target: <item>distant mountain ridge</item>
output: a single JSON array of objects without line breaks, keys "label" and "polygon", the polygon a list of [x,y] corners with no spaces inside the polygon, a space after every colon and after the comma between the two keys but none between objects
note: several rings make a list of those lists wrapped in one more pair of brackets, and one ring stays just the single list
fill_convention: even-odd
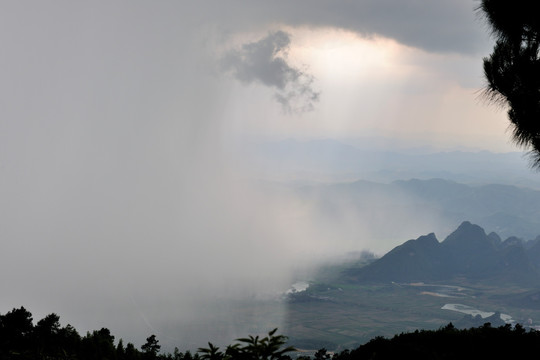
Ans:
[{"label": "distant mountain ridge", "polygon": [[450,281],[454,279],[466,279],[472,281],[488,281],[501,283],[510,282],[522,285],[540,286],[540,243],[539,238],[531,242],[526,243],[516,238],[512,238],[502,241],[498,235],[494,233],[487,235],[480,226],[465,221],[443,241],[439,242],[433,233],[406,242],[396,247],[379,259],[364,267],[346,270],[344,275],[354,282],[407,282]]},{"label": "distant mountain ridge", "polygon": [[[386,227],[394,225],[403,229],[409,225],[401,220],[411,218],[410,214],[414,214],[412,221],[422,225],[415,228],[421,229],[430,224],[438,226],[430,229],[437,233],[449,234],[464,220],[468,220],[498,234],[504,238],[515,236],[524,240],[534,239],[540,232],[540,191],[508,185],[492,184],[474,186],[438,178],[425,180],[415,179],[394,181],[390,183],[379,183],[362,180],[324,185],[317,184],[298,187],[299,191],[310,195],[315,193],[325,208],[330,204],[349,203],[367,218],[372,213],[374,206],[382,209],[381,213],[394,213],[398,210],[403,210],[392,217],[394,224],[389,224],[386,218],[373,219],[378,229],[384,232]],[[432,219],[422,224],[421,219]]]},{"label": "distant mountain ridge", "polygon": [[252,147],[248,150],[254,157],[253,166],[262,166],[273,178],[278,174],[283,175],[282,179],[316,179],[326,181],[341,181],[361,178],[374,181],[390,182],[399,179],[417,178],[426,179],[438,177],[466,183],[484,183],[495,182],[540,189],[540,185],[537,174],[529,170],[527,158],[521,152],[497,153],[486,151],[460,150],[446,151],[397,146],[399,139],[386,139],[381,142],[374,142],[366,139],[355,141],[354,145],[334,139],[319,139],[305,140],[287,139],[280,141],[266,142]]}]

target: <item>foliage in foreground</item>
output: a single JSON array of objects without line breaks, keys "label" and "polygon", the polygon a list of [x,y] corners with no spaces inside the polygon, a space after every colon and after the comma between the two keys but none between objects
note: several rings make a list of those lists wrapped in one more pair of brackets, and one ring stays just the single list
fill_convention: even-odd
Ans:
[{"label": "foliage in foreground", "polygon": [[[238,339],[236,343],[228,346],[222,351],[210,342],[208,348],[200,348],[194,355],[189,351],[183,353],[176,349],[173,354],[160,354],[160,345],[155,335],[150,336],[139,351],[131,342],[124,346],[122,339],[115,344],[113,335],[105,328],[88,333],[83,337],[71,326],[60,327],[58,314],[51,314],[33,324],[31,313],[22,307],[0,316],[0,359],[51,359],[92,360],[96,359],[125,360],[204,360],[282,360],[291,359],[293,348],[285,346],[287,338],[282,335],[276,335],[276,328],[262,338],[258,336]],[[437,330],[420,330],[410,333],[403,333],[390,338],[377,337],[353,350],[346,350],[332,355],[322,348],[313,355],[316,360],[330,359],[337,360],[414,358],[419,359],[477,359],[481,358],[498,359],[518,358],[540,353],[540,332],[532,330],[528,331],[518,324],[514,326],[509,325],[494,327],[487,323],[480,327],[460,330],[450,324]],[[305,356],[296,359],[311,359]]]},{"label": "foliage in foreground", "polygon": [[259,336],[237,339],[239,343],[228,346],[224,352],[219,351],[219,348],[210,343],[208,348],[199,348],[198,352],[202,354],[200,359],[213,360],[226,360],[233,359],[244,360],[259,359],[263,360],[286,359],[291,359],[284,354],[295,350],[293,347],[284,347],[287,339],[284,335],[275,335],[277,328],[268,333],[268,336],[260,339]]},{"label": "foliage in foreground", "polygon": [[480,327],[460,330],[450,324],[437,330],[423,330],[397,335],[390,339],[378,337],[352,351],[347,350],[335,355],[332,359],[336,360],[369,359],[396,359],[400,358],[431,359],[511,359],[528,357],[532,354],[540,354],[540,332],[532,330],[527,332],[523,327],[518,324],[514,327],[509,324],[496,328],[487,323]]},{"label": "foliage in foreground", "polygon": [[183,353],[176,349],[173,354],[160,354],[161,347],[155,335],[149,336],[139,351],[131,342],[124,346],[122,338],[115,345],[115,337],[105,328],[89,332],[83,337],[70,325],[61,328],[59,316],[53,313],[38,321],[36,325],[33,324],[32,314],[22,307],[0,316],[0,360],[23,359],[43,359],[98,360],[104,359],[115,360],[181,360],[218,359],[275,360],[290,359],[285,353],[292,351],[293,347],[284,347],[287,339],[284,335],[276,335],[277,329],[272,330],[267,336],[262,338],[250,336],[246,338],[238,339],[238,343],[228,346],[224,353],[209,342],[209,348],[201,348],[198,353],[193,354],[189,351]]},{"label": "foliage in foreground", "polygon": [[496,41],[492,54],[484,59],[484,72],[487,84],[485,93],[488,99],[500,104],[508,106],[508,117],[511,123],[514,141],[519,145],[530,148],[534,166],[540,170],[540,22],[535,1],[482,0],[478,10],[483,15],[491,29]]},{"label": "foliage in foreground", "polygon": [[39,359],[100,360],[104,359],[115,360],[141,360],[168,359],[185,360],[197,359],[188,352],[184,354],[175,351],[174,355],[162,355],[158,354],[161,348],[154,334],[149,337],[139,351],[131,342],[125,346],[121,338],[115,345],[115,338],[108,329],[104,328],[90,332],[82,337],[70,324],[62,328],[59,321],[59,316],[53,313],[33,324],[32,314],[23,307],[20,307],[0,316],[0,360],[21,359]]}]

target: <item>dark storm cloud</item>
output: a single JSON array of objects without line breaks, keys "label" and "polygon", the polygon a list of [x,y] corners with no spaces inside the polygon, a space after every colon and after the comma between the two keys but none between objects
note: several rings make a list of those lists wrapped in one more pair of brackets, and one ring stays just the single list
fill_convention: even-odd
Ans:
[{"label": "dark storm cloud", "polygon": [[[238,24],[254,26],[263,23],[283,23],[288,25],[323,26],[337,27],[350,30],[366,36],[378,35],[394,39],[403,44],[423,49],[430,52],[476,54],[483,53],[489,50],[488,35],[483,23],[474,12],[479,2],[474,0],[342,0],[335,1],[314,0],[278,0],[274,1],[258,1],[242,2],[242,10],[231,6],[222,8],[222,14],[227,13],[241,20]],[[233,7],[237,15],[232,13]]]},{"label": "dark storm cloud", "polygon": [[276,89],[275,98],[287,112],[300,112],[312,110],[314,102],[318,101],[319,93],[312,88],[314,77],[303,70],[290,65],[287,61],[287,53],[291,42],[289,34],[282,31],[278,31],[269,34],[264,38],[258,41],[245,44],[239,49],[229,51],[222,59],[221,63],[225,71],[229,71],[240,81],[247,84],[257,82]]},{"label": "dark storm cloud", "polygon": [[240,50],[230,52],[224,57],[222,62],[224,67],[233,71],[236,77],[243,82],[248,83],[259,81],[268,86],[272,86],[281,90],[284,89],[288,82],[296,80],[299,75],[299,71],[289,66],[284,58],[290,45],[290,38],[288,34],[282,31],[277,31],[256,42],[244,44]]}]

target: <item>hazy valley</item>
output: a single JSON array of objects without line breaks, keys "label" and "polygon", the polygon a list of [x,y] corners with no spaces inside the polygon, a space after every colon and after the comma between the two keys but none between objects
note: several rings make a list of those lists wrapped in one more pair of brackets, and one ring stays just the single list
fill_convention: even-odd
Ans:
[{"label": "hazy valley", "polygon": [[[81,2],[4,2],[0,14],[2,29],[0,143],[0,358],[43,358],[155,360],[158,351],[195,350],[209,343],[224,347],[240,337],[279,333],[290,337],[291,345],[311,350],[351,348],[370,339],[422,328],[457,334],[454,327],[478,325],[485,321],[509,325],[500,331],[512,337],[524,329],[511,330],[512,323],[535,328],[540,320],[540,111],[540,28],[533,2],[513,3],[501,0],[388,1],[346,0],[249,1]],[[540,332],[527,339],[540,345]]]},{"label": "hazy valley", "polygon": [[493,233],[487,235],[479,226],[466,222],[440,243],[432,233],[403,243],[378,259],[362,259],[337,266],[328,266],[315,275],[307,289],[288,295],[288,332],[299,345],[307,346],[318,343],[319,347],[350,347],[381,335],[386,336],[418,329],[436,329],[451,322],[457,327],[464,328],[482,325],[488,321],[494,326],[519,323],[536,329],[540,324],[540,277],[538,269],[540,262],[537,256],[538,240],[525,243],[512,238],[503,241]]},{"label": "hazy valley", "polygon": [[[318,266],[299,275],[297,287],[301,290],[307,281],[310,285],[307,289],[290,293],[278,301],[286,304],[282,327],[295,345],[305,348],[349,348],[380,335],[387,336],[417,329],[436,329],[451,322],[460,327],[479,326],[488,321],[495,325],[518,322],[527,326],[538,327],[540,319],[540,196],[538,174],[529,170],[525,155],[517,153],[499,154],[486,152],[460,151],[441,152],[418,149],[377,151],[329,140],[300,142],[291,140],[266,145],[266,174],[276,172],[280,177],[266,183],[267,188],[279,194],[286,193],[308,205],[316,223],[326,225],[335,231],[324,235],[335,237],[335,248],[340,249],[343,243],[360,245],[356,252],[348,253],[329,250],[327,259],[317,258]],[[260,309],[272,309],[271,301]]]},{"label": "hazy valley", "polygon": [[[139,343],[151,332],[157,335],[164,350],[197,348],[209,341],[222,346],[247,334],[262,334],[277,326],[297,347],[341,349],[360,344],[378,335],[390,335],[419,328],[436,329],[451,321],[457,326],[483,323],[486,319],[469,319],[464,312],[444,309],[455,305],[467,312],[466,306],[481,312],[506,314],[514,320],[535,326],[540,316],[536,303],[540,288],[534,284],[538,257],[516,262],[538,251],[535,240],[540,233],[540,181],[528,169],[521,153],[502,154],[466,151],[440,152],[393,149],[391,153],[375,150],[368,156],[356,147],[335,141],[293,142],[298,150],[287,149],[274,161],[255,152],[259,160],[248,176],[255,178],[247,192],[229,184],[230,178],[217,178],[199,185],[214,194],[219,190],[217,208],[213,202],[198,204],[182,223],[181,236],[207,236],[187,251],[176,239],[157,237],[157,244],[147,243],[144,254],[132,259],[128,268],[119,269],[114,254],[128,255],[133,243],[113,242],[110,256],[97,268],[83,260],[75,265],[109,274],[100,282],[90,283],[85,298],[96,301],[71,300],[68,306],[60,306],[66,299],[54,300],[54,292],[49,293],[51,306],[42,306],[37,316],[54,310],[79,329],[109,327],[124,340]],[[484,229],[493,246],[493,255],[482,271],[493,272],[493,277],[476,277],[477,268],[467,272],[448,263],[445,241],[465,220]],[[13,301],[6,293],[5,307],[25,306],[36,309],[37,296],[24,303]],[[411,247],[424,261],[408,263],[401,252]],[[287,290],[298,281],[309,282],[307,289],[288,295]],[[73,304],[82,304],[87,317],[77,318],[70,310]],[[454,253],[473,255],[478,249],[453,249]],[[355,158],[361,154],[363,159],[377,159],[364,166]],[[225,194],[215,183],[234,191]],[[60,254],[50,254],[49,259],[61,260]],[[94,312],[101,300],[105,310]],[[68,273],[62,272],[58,278],[69,280]],[[152,259],[159,259],[160,266],[153,265]],[[186,221],[198,217],[206,221]],[[192,254],[205,254],[200,260]],[[173,286],[161,287],[163,281]],[[162,252],[168,246],[175,250]],[[350,172],[355,167],[363,172]],[[443,242],[435,246],[435,238]],[[133,284],[135,291],[124,284]],[[239,211],[229,211],[232,205]]]}]

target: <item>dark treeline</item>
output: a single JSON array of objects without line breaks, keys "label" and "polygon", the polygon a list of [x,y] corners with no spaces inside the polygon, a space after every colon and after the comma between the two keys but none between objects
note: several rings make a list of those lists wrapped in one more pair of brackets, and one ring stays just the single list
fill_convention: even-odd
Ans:
[{"label": "dark treeline", "polygon": [[[262,338],[250,336],[222,349],[210,343],[208,348],[200,348],[195,354],[188,351],[182,353],[176,347],[173,353],[160,354],[160,345],[155,335],[149,336],[139,350],[131,343],[126,344],[120,339],[115,344],[115,338],[108,329],[95,330],[82,336],[70,325],[61,328],[58,315],[51,314],[40,320],[34,325],[31,313],[22,307],[0,316],[0,360],[21,359],[121,360],[126,359],[142,360],[151,359],[167,360],[171,359],[178,360],[206,359],[213,360],[266,360],[275,359],[280,360],[293,359],[293,347],[285,347],[286,337],[275,333],[275,329]],[[508,359],[540,354],[540,332],[532,330],[526,331],[521,325],[493,327],[487,323],[480,327],[465,329],[457,329],[451,324],[436,330],[424,330],[400,334],[391,338],[377,337],[353,350],[345,350],[331,355],[324,348],[317,351],[313,357],[317,360],[329,359],[338,360],[414,358],[419,359]],[[295,359],[311,359],[300,356]]]},{"label": "dark treeline", "polygon": [[132,343],[124,344],[122,338],[115,344],[115,338],[108,329],[95,330],[82,336],[69,324],[64,327],[60,325],[59,316],[53,313],[33,324],[32,314],[23,307],[20,307],[0,316],[0,360],[21,359],[36,359],[103,360],[124,360],[169,359],[183,360],[200,359],[197,355],[189,352],[181,353],[176,348],[174,354],[159,354],[160,348],[159,342],[154,335],[149,336],[139,351]]},{"label": "dark treeline", "polygon": [[346,350],[331,358],[337,360],[368,359],[397,359],[401,358],[422,359],[509,359],[524,358],[540,354],[540,332],[533,330],[527,331],[519,324],[513,326],[509,324],[498,327],[492,327],[489,322],[480,327],[465,329],[456,329],[451,323],[437,330],[423,330],[397,335],[390,339],[378,337],[352,351]]}]

